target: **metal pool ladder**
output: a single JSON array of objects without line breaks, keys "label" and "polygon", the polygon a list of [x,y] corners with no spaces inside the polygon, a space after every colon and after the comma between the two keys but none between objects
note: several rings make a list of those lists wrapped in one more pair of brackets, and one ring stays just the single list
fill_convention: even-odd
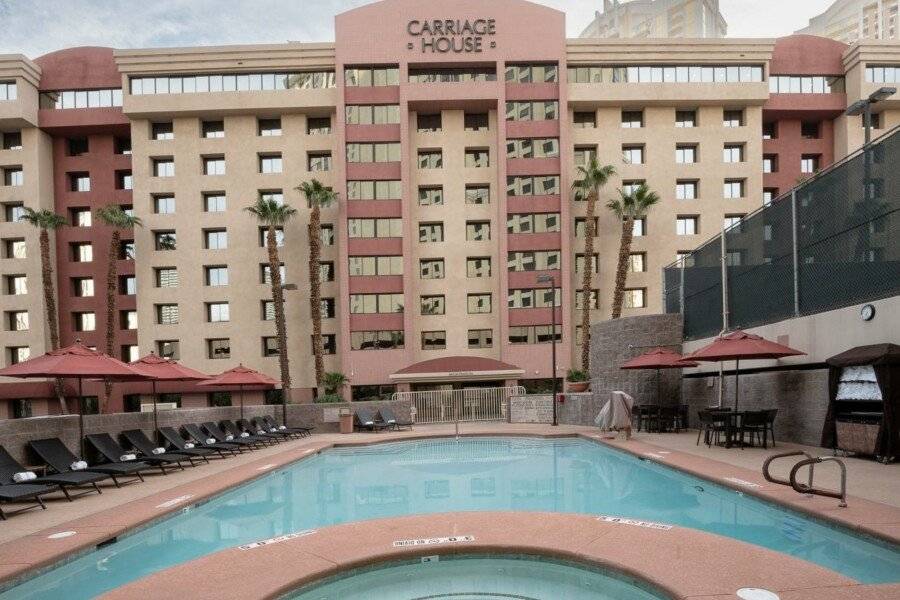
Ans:
[{"label": "metal pool ladder", "polygon": [[[809,496],[816,495],[839,499],[839,507],[846,507],[846,468],[842,460],[832,456],[826,456],[814,457],[803,451],[792,451],[772,455],[766,458],[762,468],[763,476],[769,482],[792,487],[796,491]],[[836,462],[840,468],[841,476],[840,492],[813,487],[814,465],[827,461]],[[770,464],[776,459],[792,456],[801,456],[806,457],[799,461],[792,467],[788,480],[780,479],[771,475],[769,471]],[[800,469],[809,466],[808,480],[805,484],[797,481],[797,475]]]}]

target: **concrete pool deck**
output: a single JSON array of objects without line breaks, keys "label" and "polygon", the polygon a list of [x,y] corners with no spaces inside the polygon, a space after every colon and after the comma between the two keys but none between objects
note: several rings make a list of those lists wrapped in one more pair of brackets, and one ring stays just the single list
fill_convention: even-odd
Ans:
[{"label": "concrete pool deck", "polygon": [[[117,489],[106,485],[103,495],[89,495],[72,502],[51,500],[46,511],[36,510],[13,516],[0,526],[0,585],[9,585],[59,561],[90,550],[104,542],[285,465],[335,445],[367,444],[393,440],[453,435],[454,426],[417,426],[414,431],[352,434],[323,434],[285,443],[164,476],[149,476],[147,481]],[[859,479],[859,489],[850,484],[849,508],[838,509],[836,499],[803,496],[785,487],[764,482],[758,466],[768,452],[735,449],[714,453],[704,446],[690,447],[697,434],[664,435],[640,434],[631,441],[603,440],[595,428],[494,423],[470,423],[460,426],[463,435],[582,436],[698,476],[879,537],[900,543],[900,507],[875,501],[887,496],[896,502],[900,491],[900,472],[897,465],[879,465],[856,459],[847,460],[852,482]],[[669,535],[666,539],[686,539],[687,534],[703,536],[704,540],[693,539],[702,546],[717,548],[720,556],[743,557],[730,563],[736,571],[748,551],[725,548],[736,543],[768,556],[766,569],[759,566],[758,574],[779,573],[786,556],[719,536],[677,528],[677,535]],[[900,598],[900,586],[862,586],[844,578],[844,583],[835,582],[845,595],[803,595],[799,589],[781,598]],[[654,561],[648,553],[656,555],[656,541],[642,548],[643,562],[629,567],[633,572],[656,562],[670,562],[671,555],[659,554],[666,560]],[[679,594],[685,591],[661,573],[650,577],[656,585]],[[238,550],[228,550],[190,562],[190,566],[209,560],[214,570],[219,557]],[[158,586],[182,566],[151,575]],[[231,597],[233,590],[211,585],[216,598]],[[364,538],[344,534],[343,540],[351,539],[349,546],[359,550]],[[274,546],[291,547],[304,544],[305,537]],[[64,531],[77,533],[56,540],[47,537]],[[427,515],[423,523],[438,523],[441,515]],[[866,479],[877,476],[878,483],[865,487]],[[438,535],[435,531],[416,530],[426,537]],[[345,528],[362,527],[362,522],[337,526]],[[802,561],[796,561],[819,571],[831,572]],[[677,544],[668,548],[667,552],[683,552]],[[830,483],[822,467],[822,486]],[[709,579],[710,570],[703,568],[704,579]],[[871,476],[865,472],[870,466],[876,467]],[[465,534],[460,531],[449,531],[446,535]],[[215,576],[201,580],[216,583]],[[604,564],[605,557],[597,557],[598,564]],[[790,448],[780,444],[776,452]],[[556,515],[563,519],[575,518],[569,515]],[[372,530],[382,531],[383,523]],[[561,555],[577,550],[568,548]],[[638,527],[626,527],[630,533]],[[786,593],[793,587],[781,587]],[[185,595],[181,586],[178,597]]]}]

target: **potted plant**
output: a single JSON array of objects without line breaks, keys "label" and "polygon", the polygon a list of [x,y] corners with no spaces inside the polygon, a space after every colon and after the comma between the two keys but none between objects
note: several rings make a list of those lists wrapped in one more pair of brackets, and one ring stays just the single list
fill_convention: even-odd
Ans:
[{"label": "potted plant", "polygon": [[316,400],[318,402],[328,403],[333,402],[342,402],[341,388],[349,382],[349,378],[341,372],[327,372],[323,375],[322,384],[325,394]]},{"label": "potted plant", "polygon": [[586,371],[577,369],[569,369],[566,376],[567,385],[566,386],[567,392],[574,393],[587,391],[590,383],[589,375]]}]

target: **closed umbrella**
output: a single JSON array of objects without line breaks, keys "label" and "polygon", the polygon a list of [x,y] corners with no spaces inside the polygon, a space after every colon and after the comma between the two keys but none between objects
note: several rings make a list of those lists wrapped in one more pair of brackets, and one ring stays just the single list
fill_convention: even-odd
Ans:
[{"label": "closed umbrella", "polygon": [[178,363],[177,361],[161,357],[152,352],[151,353],[128,364],[151,376],[151,389],[153,405],[154,437],[158,432],[157,410],[158,395],[156,388],[157,381],[199,381],[211,379],[209,375],[187,367]]},{"label": "closed umbrella", "polygon": [[264,374],[239,364],[238,366],[224,372],[198,384],[198,386],[229,387],[237,387],[239,391],[240,401],[240,415],[243,420],[244,414],[243,392],[245,387],[249,387],[259,389],[272,389],[280,382]]},{"label": "closed umbrella", "polygon": [[774,359],[790,356],[806,355],[804,352],[765,339],[760,336],[739,330],[721,335],[709,344],[684,357],[682,361],[694,361],[717,362],[735,360],[735,393],[734,410],[737,411],[739,402],[739,360]]},{"label": "closed umbrella", "polygon": [[657,375],[657,404],[660,405],[660,381],[661,377],[660,373],[660,369],[681,368],[698,366],[698,363],[682,359],[682,355],[674,351],[661,347],[657,347],[627,361],[619,367],[622,369],[656,369]]}]

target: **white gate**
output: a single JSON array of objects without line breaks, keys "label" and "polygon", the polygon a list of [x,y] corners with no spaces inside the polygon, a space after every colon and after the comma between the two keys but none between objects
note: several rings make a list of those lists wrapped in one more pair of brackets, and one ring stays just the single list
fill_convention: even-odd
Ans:
[{"label": "white gate", "polygon": [[509,413],[509,397],[526,394],[522,386],[505,387],[471,388],[452,390],[437,390],[393,393],[392,399],[410,401],[414,422],[425,424],[430,423],[443,423],[459,421],[507,421]]}]

